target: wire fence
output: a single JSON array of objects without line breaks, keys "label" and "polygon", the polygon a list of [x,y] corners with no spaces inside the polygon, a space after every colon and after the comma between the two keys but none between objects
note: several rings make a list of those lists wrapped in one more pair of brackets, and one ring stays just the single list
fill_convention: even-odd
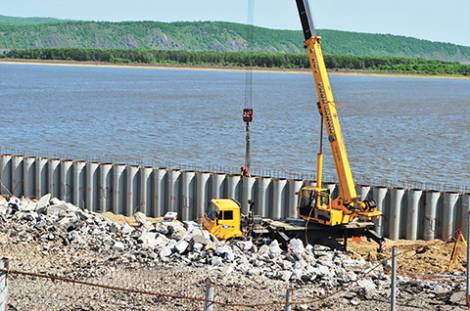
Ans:
[{"label": "wire fence", "polygon": [[[26,253],[10,260],[3,257],[0,261],[0,311],[11,310],[160,310],[288,310],[303,308],[337,310],[345,309],[344,304],[349,305],[353,310],[379,304],[381,309],[390,309],[392,297],[391,290],[397,286],[390,277],[388,288],[373,297],[349,302],[345,297],[380,267],[389,263],[393,258],[389,256],[372,266],[357,273],[357,278],[336,287],[326,289],[313,285],[299,285],[281,282],[268,284],[261,280],[248,280],[236,275],[225,277],[221,274],[215,275],[208,270],[198,274],[192,267],[150,266],[137,266],[120,267],[112,264],[112,262],[102,263],[90,261],[83,264],[74,264],[62,266],[61,262],[42,258],[35,261],[31,259],[31,248],[25,247]],[[434,308],[412,298],[398,296],[397,305],[405,308],[425,310]],[[416,255],[416,249],[399,251],[394,259],[409,259]],[[58,271],[54,273],[54,264]],[[20,246],[15,246],[18,251]]]}]

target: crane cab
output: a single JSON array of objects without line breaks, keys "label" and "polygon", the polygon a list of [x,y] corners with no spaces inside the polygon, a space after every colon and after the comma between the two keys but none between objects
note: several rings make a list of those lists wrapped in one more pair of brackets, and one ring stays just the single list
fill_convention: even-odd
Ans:
[{"label": "crane cab", "polygon": [[333,226],[343,224],[347,224],[355,219],[359,219],[363,221],[371,221],[379,217],[383,214],[377,210],[377,206],[375,200],[361,201],[357,198],[353,202],[347,205],[337,198],[335,199],[331,199],[331,194],[329,189],[307,186],[302,188],[298,194],[298,206],[299,216],[303,219],[309,222],[313,222]]},{"label": "crane cab", "polygon": [[211,202],[208,214],[203,216],[202,221],[202,226],[220,240],[227,240],[235,238],[242,238],[243,234],[241,230],[241,217],[240,206],[234,201],[230,199],[213,199]]},{"label": "crane cab", "polygon": [[298,210],[300,217],[307,221],[329,225],[336,225],[350,222],[349,215],[344,215],[343,210],[332,209],[330,189],[307,186],[301,189],[299,193],[298,204]]}]

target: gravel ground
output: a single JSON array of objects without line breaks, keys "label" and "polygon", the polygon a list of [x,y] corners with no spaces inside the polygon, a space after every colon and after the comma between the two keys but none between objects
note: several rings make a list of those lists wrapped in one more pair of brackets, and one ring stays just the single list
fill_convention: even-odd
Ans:
[{"label": "gravel ground", "polygon": [[[206,284],[209,279],[215,288],[215,310],[282,310],[287,289],[293,289],[294,310],[386,310],[390,308],[390,293],[388,264],[377,264],[378,270],[365,275],[354,268],[344,268],[348,265],[369,264],[362,259],[371,258],[366,249],[353,251],[351,257],[360,257],[353,260],[349,256],[324,249],[313,257],[303,246],[291,243],[292,249],[282,254],[261,255],[262,249],[235,254],[235,260],[224,255],[205,255],[195,247],[202,235],[189,235],[182,231],[167,232],[166,236],[155,234],[152,230],[162,230],[162,224],[151,225],[141,221],[143,226],[137,229],[110,223],[103,223],[99,217],[59,202],[45,207],[46,211],[38,212],[40,203],[28,202],[19,205],[19,211],[15,212],[7,201],[3,200],[3,209],[0,214],[0,257],[8,258],[11,272],[8,279],[9,301],[10,310],[202,310]],[[422,245],[414,252],[412,247],[408,244],[405,255],[398,260],[411,266],[414,260],[421,260],[428,263],[420,272],[428,272],[424,281],[413,276],[420,264],[414,264],[413,269],[399,276],[398,310],[464,310],[464,276],[461,271],[443,272],[445,253],[440,248],[423,250]],[[183,234],[177,238],[181,241],[188,236],[192,246],[180,254],[175,251],[176,243],[170,239],[178,233]],[[296,269],[303,273],[297,277],[277,278],[272,275],[276,265],[295,276]],[[296,265],[315,261],[313,268],[318,277],[314,278]],[[441,269],[434,270],[429,267],[436,260],[426,260],[423,256],[427,251],[430,258],[440,254]],[[75,282],[22,274],[16,271],[67,278]],[[162,246],[143,247],[158,241],[166,241]],[[265,252],[282,251],[272,246],[273,241]],[[136,241],[150,235],[151,239],[143,240],[140,245]],[[77,281],[101,285],[97,286],[76,283]],[[219,245],[215,249],[225,249],[230,245]],[[240,269],[239,264],[246,266],[248,270]]]},{"label": "gravel ground", "polygon": [[[6,243],[3,235],[0,246],[0,255],[8,255],[12,269],[49,273],[99,284],[171,295],[203,298],[207,278],[211,279],[215,285],[215,300],[229,304],[240,303],[249,305],[268,304],[273,305],[252,307],[215,305],[215,310],[283,310],[282,302],[288,285],[294,287],[294,301],[316,301],[312,303],[295,305],[293,310],[388,310],[390,305],[388,292],[378,293],[368,300],[343,289],[329,294],[313,285],[300,286],[270,279],[260,276],[252,277],[239,274],[225,274],[210,268],[197,268],[180,265],[162,264],[151,266],[134,263],[126,265],[116,265],[108,258],[101,258],[92,252],[55,252],[47,256],[33,245],[13,245]],[[12,275],[9,281],[10,298],[9,303],[11,310],[188,310],[202,310],[203,302],[124,292],[25,276]],[[412,288],[401,291],[398,301],[400,310],[466,310],[462,307],[446,303],[446,299],[430,299],[429,295],[422,293],[412,293]],[[452,276],[452,282],[463,281],[462,276]],[[442,295],[447,297],[449,292]]]}]

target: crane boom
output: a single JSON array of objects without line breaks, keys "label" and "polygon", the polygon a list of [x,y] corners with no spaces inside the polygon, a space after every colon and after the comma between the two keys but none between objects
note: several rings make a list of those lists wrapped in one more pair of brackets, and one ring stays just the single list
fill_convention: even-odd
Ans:
[{"label": "crane boom", "polygon": [[345,204],[352,202],[357,196],[354,182],[343,137],[338,115],[328,75],[321,48],[321,39],[316,33],[308,4],[308,0],[296,0],[298,6],[304,34],[306,47],[314,77],[319,103],[320,112],[323,118],[331,148],[333,158],[339,180],[340,190],[340,196],[343,200]]},{"label": "crane boom", "polygon": [[339,182],[339,195],[331,200],[331,194],[328,189],[323,188],[322,182],[323,156],[322,152],[323,126],[320,131],[320,150],[317,156],[317,181],[315,187],[308,186],[301,189],[299,202],[299,214],[304,219],[330,225],[343,224],[353,221],[357,218],[365,220],[370,220],[380,216],[382,212],[376,211],[376,205],[374,201],[361,201],[357,195],[346,148],[343,138],[340,122],[332,90],[321,47],[321,37],[317,35],[309,7],[308,0],[296,0],[305,40],[305,46],[310,62],[318,98],[318,107],[321,117],[321,122],[325,126]]}]

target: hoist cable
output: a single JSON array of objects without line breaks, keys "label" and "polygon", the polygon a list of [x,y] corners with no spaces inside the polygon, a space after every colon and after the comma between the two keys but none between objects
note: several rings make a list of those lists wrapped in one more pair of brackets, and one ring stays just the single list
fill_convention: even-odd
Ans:
[{"label": "hoist cable", "polygon": [[245,108],[253,108],[253,61],[251,53],[253,52],[254,28],[254,0],[248,0],[247,7],[248,5],[247,24],[246,28],[247,30],[247,43],[246,45],[247,61],[245,73]]}]

